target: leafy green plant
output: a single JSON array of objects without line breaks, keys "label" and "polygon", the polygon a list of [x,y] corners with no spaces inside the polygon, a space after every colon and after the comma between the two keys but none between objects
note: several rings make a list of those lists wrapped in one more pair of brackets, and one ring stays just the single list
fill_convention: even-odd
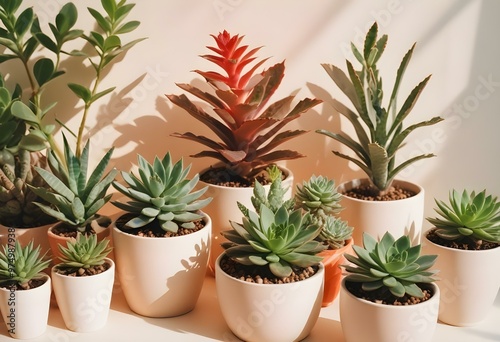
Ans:
[{"label": "leafy green plant", "polygon": [[320,129],[315,132],[325,135],[338,141],[354,152],[354,156],[345,154],[334,150],[334,154],[352,162],[362,169],[381,194],[388,190],[397,174],[416,161],[434,156],[434,154],[421,154],[402,162],[396,166],[396,154],[404,144],[405,138],[417,128],[433,125],[444,119],[437,117],[404,127],[402,122],[407,119],[422,92],[429,80],[429,75],[415,87],[404,101],[401,107],[397,108],[397,97],[402,80],[413,53],[415,45],[413,45],[405,55],[397,71],[395,81],[387,107],[383,106],[383,84],[377,64],[383,53],[387,44],[388,36],[384,35],[378,39],[378,26],[375,22],[367,33],[363,48],[359,49],[352,43],[351,47],[354,55],[361,65],[361,70],[357,71],[350,61],[346,60],[348,76],[339,68],[329,64],[321,64],[328,74],[353,105],[354,111],[337,100],[333,100],[334,109],[349,120],[355,131],[356,139],[343,132],[334,133],[324,129]]},{"label": "leafy green plant", "polygon": [[88,170],[90,141],[88,141],[79,157],[74,154],[64,137],[64,150],[68,168],[61,164],[53,151],[49,152],[48,159],[51,172],[39,168],[35,169],[50,187],[32,187],[32,191],[51,205],[36,203],[44,212],[74,228],[74,230],[82,233],[86,231],[90,222],[99,218],[98,212],[111,198],[112,194],[106,194],[118,171],[114,169],[105,174],[106,168],[110,160],[113,149],[109,150],[90,174]]},{"label": "leafy green plant", "polygon": [[328,178],[323,176],[317,176],[313,175],[308,181],[304,181],[302,185],[297,185],[294,198],[295,206],[302,209],[310,214],[313,223],[321,227],[321,232],[316,239],[329,246],[330,249],[338,249],[344,246],[346,241],[352,237],[353,228],[347,225],[347,223],[336,216],[343,208],[340,204],[341,194],[337,192],[334,180]]},{"label": "leafy green plant", "polygon": [[474,240],[482,240],[495,243],[500,243],[500,203],[497,198],[491,195],[486,195],[486,189],[478,193],[474,191],[470,193],[465,189],[461,194],[453,188],[449,195],[449,203],[435,199],[436,206],[435,211],[440,216],[426,219],[436,227],[435,232],[439,237],[449,240],[458,240],[466,238]]},{"label": "leafy green plant", "polygon": [[304,133],[304,130],[282,131],[283,127],[292,121],[297,119],[305,112],[322,101],[315,99],[303,99],[291,109],[291,105],[294,97],[290,96],[269,104],[270,99],[282,81],[285,69],[284,62],[276,64],[258,74],[254,74],[267,59],[257,61],[247,72],[243,70],[257,59],[255,55],[261,48],[254,48],[248,51],[248,45],[241,45],[243,36],[235,35],[231,36],[226,30],[216,36],[212,35],[217,45],[207,47],[216,54],[201,56],[223,69],[226,75],[213,71],[194,70],[213,88],[213,92],[207,92],[188,84],[176,84],[181,88],[206,103],[216,116],[211,115],[204,109],[196,105],[185,95],[166,95],[174,104],[182,108],[212,131],[220,141],[204,136],[191,133],[174,133],[173,136],[191,140],[204,145],[207,149],[193,156],[214,158],[223,163],[226,169],[244,179],[250,180],[257,174],[277,161],[302,157],[298,152],[289,150],[274,150],[281,144]]},{"label": "leafy green plant", "polygon": [[111,247],[108,247],[109,241],[107,238],[100,241],[97,240],[97,235],[93,234],[84,234],[78,233],[76,239],[72,239],[67,242],[67,248],[60,244],[58,247],[62,255],[61,257],[61,261],[57,266],[58,269],[70,272],[75,272],[82,268],[85,269],[105,264],[105,259],[112,249]]},{"label": "leafy green plant", "polygon": [[[231,221],[232,230],[223,231],[222,235],[230,241],[221,243],[228,257],[243,265],[267,266],[274,275],[281,278],[289,276],[292,272],[292,266],[306,267],[320,263],[322,258],[315,255],[325,248],[321,243],[315,240],[321,229],[318,225],[312,224],[308,213],[304,214],[300,209],[291,209],[283,199],[284,191],[269,192],[268,203],[279,203],[275,211],[264,203],[260,201],[260,207],[256,208],[257,212],[251,211],[240,203],[238,205],[243,215],[242,224]],[[258,180],[254,191],[254,197],[261,196],[258,189]],[[280,182],[282,176],[274,178],[273,183]]]},{"label": "leafy green plant", "polygon": [[438,255],[420,255],[421,249],[421,245],[411,246],[410,240],[408,236],[404,235],[396,240],[389,232],[386,232],[379,242],[365,232],[363,235],[363,247],[353,245],[353,249],[356,255],[344,254],[345,258],[354,265],[342,265],[348,273],[346,276],[346,282],[361,282],[363,291],[372,291],[381,289],[385,289],[397,297],[401,297],[407,294],[421,299],[424,295],[419,285],[421,283],[430,283],[436,280],[435,275],[437,271],[429,270],[433,265]]},{"label": "leafy green plant", "polygon": [[33,279],[38,278],[42,275],[41,271],[47,268],[52,260],[48,259],[44,260],[45,256],[46,255],[40,256],[40,246],[34,248],[32,240],[31,242],[23,248],[17,240],[14,246],[7,244],[3,246],[3,251],[0,252],[0,285],[8,285],[17,284],[25,289],[29,289],[29,282]]},{"label": "leafy green plant", "polygon": [[169,152],[161,160],[156,156],[152,165],[141,156],[138,156],[138,177],[134,173],[121,172],[123,179],[128,186],[127,187],[115,181],[113,185],[119,192],[131,199],[125,203],[115,201],[111,202],[119,208],[135,216],[125,224],[124,228],[131,229],[143,227],[156,220],[161,228],[166,231],[177,232],[180,227],[188,229],[196,228],[194,222],[204,218],[199,211],[212,201],[211,197],[199,199],[206,193],[207,187],[194,191],[199,179],[198,173],[191,179],[186,179],[191,167],[184,168],[182,158],[174,164]]}]

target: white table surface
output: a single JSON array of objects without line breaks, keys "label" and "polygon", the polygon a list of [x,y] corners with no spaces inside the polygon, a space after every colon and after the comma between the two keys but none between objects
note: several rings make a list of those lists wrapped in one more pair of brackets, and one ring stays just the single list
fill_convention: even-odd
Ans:
[{"label": "white table surface", "polygon": [[[211,276],[207,276],[198,302],[194,310],[180,317],[155,319],[143,317],[132,313],[125,301],[119,285],[115,286],[110,313],[107,324],[102,330],[91,333],[75,333],[66,329],[57,307],[52,306],[50,312],[47,332],[38,338],[28,340],[35,342],[64,342],[68,341],[117,342],[184,341],[240,341],[230,331],[223,320],[219,307],[215,290],[215,279]],[[493,307],[488,316],[484,321],[474,327],[456,327],[439,323],[433,341],[439,342],[450,341],[459,342],[463,341],[474,342],[500,341],[500,295],[498,295]],[[322,308],[319,318],[311,333],[304,341],[309,342],[343,342],[342,329],[339,321],[338,300],[326,308]],[[2,323],[0,327],[0,341],[12,341],[7,332],[6,326]]]}]

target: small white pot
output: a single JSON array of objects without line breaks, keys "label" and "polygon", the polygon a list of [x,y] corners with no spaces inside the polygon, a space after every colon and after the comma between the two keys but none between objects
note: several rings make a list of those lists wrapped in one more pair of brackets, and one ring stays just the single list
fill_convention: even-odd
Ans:
[{"label": "small white pot", "polygon": [[343,332],[344,338],[346,342],[378,342],[399,341],[428,342],[433,340],[433,336],[437,325],[440,293],[438,286],[431,284],[435,293],[429,300],[415,305],[397,306],[383,304],[379,304],[359,298],[349,292],[345,286],[345,277],[341,285],[340,296],[339,300],[340,320]]},{"label": "small white pot", "polygon": [[209,255],[211,228],[212,224],[209,216],[204,214],[205,227],[193,233],[181,236],[163,238],[134,236],[118,229],[114,221],[112,228],[115,258],[119,280],[126,300],[131,310],[140,315],[150,317],[170,317],[182,315],[192,310],[195,306],[201,291],[207,268]]},{"label": "small white pot", "polygon": [[437,283],[441,290],[441,297],[439,319],[445,323],[457,326],[470,326],[481,322],[488,314],[500,289],[500,272],[498,272],[498,263],[500,259],[500,247],[488,250],[475,251],[450,248],[433,243],[425,236],[422,246],[424,254],[437,254],[438,256],[434,265],[435,269],[439,270]]},{"label": "small white pot", "polygon": [[[229,187],[216,185],[200,181],[198,186],[203,187],[207,186],[208,190],[205,194],[206,197],[212,197],[213,199],[209,205],[203,209],[212,220],[213,227],[211,249],[209,266],[212,271],[215,269],[215,263],[217,258],[224,250],[220,245],[225,240],[221,234],[222,231],[233,229],[232,228],[229,221],[241,222],[242,214],[237,205],[238,202],[250,209],[254,209],[251,200],[253,194],[254,187]],[[288,189],[285,195],[285,200],[291,198],[294,181],[293,175],[290,170],[280,166],[280,168],[286,177],[283,181],[283,187]],[[270,185],[265,185],[266,193],[269,191]],[[203,174],[206,170],[204,170],[199,174]]]},{"label": "small white pot", "polygon": [[310,333],[318,318],[321,308],[323,292],[324,268],[322,264],[316,274],[305,280],[297,282],[284,284],[259,284],[246,282],[230,276],[221,269],[219,264],[220,259],[226,254],[222,253],[217,260],[215,272],[216,289],[219,303],[225,321],[232,332],[239,338],[245,341],[259,341],[287,342],[302,340]]},{"label": "small white pot", "polygon": [[56,265],[52,270],[53,289],[61,315],[68,329],[77,332],[92,332],[103,328],[106,324],[108,317],[112,295],[114,281],[115,267],[113,260],[108,258],[104,259],[111,265],[106,271],[96,275],[80,277],[67,276],[60,274],[55,271]]},{"label": "small white pot", "polygon": [[7,329],[11,337],[18,339],[29,339],[37,337],[41,335],[46,331],[49,313],[51,289],[51,278],[47,275],[43,273],[44,284],[36,288],[25,290],[10,291],[10,289],[0,288],[0,310]]},{"label": "small white pot", "polygon": [[[388,231],[396,238],[405,235],[409,236],[413,246],[419,244],[421,239],[421,234],[424,211],[424,189],[418,185],[408,182],[399,180],[395,180],[393,184],[416,193],[416,195],[402,200],[388,201],[374,201],[362,200],[346,196],[342,196],[341,204],[344,209],[339,213],[339,217],[354,228],[353,235],[354,241],[361,242],[364,231],[378,240]],[[368,179],[357,179],[339,185],[337,190],[341,193],[362,185],[370,184]]]}]

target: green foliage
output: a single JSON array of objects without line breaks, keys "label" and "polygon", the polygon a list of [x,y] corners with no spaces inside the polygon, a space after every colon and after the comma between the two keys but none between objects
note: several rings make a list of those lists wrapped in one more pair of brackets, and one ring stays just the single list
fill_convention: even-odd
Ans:
[{"label": "green foliage", "polygon": [[62,245],[57,245],[62,254],[61,258],[61,262],[57,265],[58,269],[71,271],[76,271],[81,268],[86,269],[104,264],[106,256],[111,252],[112,248],[108,247],[109,241],[108,239],[104,239],[98,242],[96,234],[84,234],[78,233],[76,239],[73,239],[67,242],[67,248]]},{"label": "green foliage", "polygon": [[66,139],[64,139],[64,151],[67,168],[60,161],[51,149],[48,158],[51,172],[40,168],[35,169],[50,187],[32,187],[33,191],[41,198],[47,201],[51,206],[40,203],[36,203],[45,213],[73,227],[77,231],[84,232],[88,224],[98,217],[98,212],[111,198],[111,194],[105,195],[118,172],[115,168],[105,174],[106,168],[110,160],[113,149],[110,149],[100,161],[92,172],[88,171],[89,151],[90,141],[88,141],[79,157],[73,153]]},{"label": "green foliage", "polygon": [[275,150],[279,145],[306,132],[302,130],[282,131],[283,127],[293,120],[298,119],[300,115],[321,102],[321,100],[305,98],[291,109],[292,95],[268,105],[272,96],[281,83],[285,71],[284,61],[254,75],[256,71],[267,59],[257,61],[247,72],[243,70],[256,60],[255,54],[261,49],[256,47],[247,52],[248,46],[240,44],[244,36],[231,36],[226,30],[216,36],[212,35],[218,47],[207,47],[217,55],[206,55],[200,56],[225,70],[226,76],[214,71],[205,71],[195,70],[213,88],[214,92],[207,92],[188,84],[178,84],[179,87],[206,103],[219,118],[213,116],[194,103],[185,95],[166,95],[172,102],[182,108],[212,131],[220,141],[204,136],[194,134],[190,132],[173,134],[174,136],[190,140],[204,145],[207,149],[193,156],[214,158],[224,163],[227,169],[246,179],[251,179],[258,173],[277,161],[302,157],[298,152],[289,150]]},{"label": "green foliage", "polygon": [[198,173],[190,180],[186,178],[190,170],[190,166],[184,169],[182,158],[173,165],[171,156],[168,152],[161,161],[157,156],[151,165],[142,156],[138,155],[138,169],[139,177],[131,173],[121,172],[123,179],[128,186],[127,187],[115,181],[113,185],[119,192],[131,199],[125,203],[115,201],[111,202],[118,208],[137,215],[126,223],[125,228],[140,228],[156,220],[163,230],[177,233],[179,226],[189,229],[195,228],[195,222],[203,218],[199,211],[211,202],[211,197],[199,200],[206,191],[207,187],[194,191],[199,179]]},{"label": "green foliage", "polygon": [[0,284],[18,284],[22,287],[27,288],[27,283],[31,280],[41,276],[41,271],[48,267],[51,261],[50,259],[44,260],[45,255],[40,256],[40,246],[33,248],[33,241],[24,247],[20,245],[19,241],[15,241],[15,245],[7,244],[3,246],[3,251],[0,252]]},{"label": "green foliage", "polygon": [[481,240],[487,241],[495,243],[500,243],[500,203],[497,198],[490,195],[486,196],[486,189],[476,194],[473,190],[470,194],[467,190],[463,190],[462,195],[454,189],[449,193],[449,204],[436,199],[437,208],[435,210],[441,217],[427,218],[428,221],[436,227],[435,233],[442,238],[449,240],[459,240],[465,238],[469,238],[476,241]]},{"label": "green foliage", "polygon": [[[257,212],[251,211],[240,203],[238,205],[244,216],[241,223],[231,222],[232,230],[222,232],[223,236],[230,241],[222,243],[227,255],[237,262],[245,265],[268,266],[271,272],[278,277],[284,278],[292,274],[292,266],[306,267],[320,263],[322,258],[315,255],[325,248],[321,243],[315,240],[321,230],[319,226],[311,223],[309,214],[303,214],[300,209],[294,210],[283,199],[284,192],[282,188],[269,197],[267,203],[279,204],[275,211],[261,201],[260,207],[255,208]],[[282,176],[274,178],[273,183],[280,182]],[[263,196],[254,189],[254,197]]]},{"label": "green foliage", "polygon": [[428,271],[433,265],[438,255],[420,255],[421,249],[421,245],[411,246],[409,237],[405,235],[397,240],[387,231],[379,242],[368,234],[363,233],[363,248],[356,245],[352,246],[356,256],[345,254],[346,259],[354,265],[343,265],[348,273],[346,277],[346,281],[353,282],[361,282],[363,291],[374,291],[382,288],[391,292],[394,296],[401,297],[407,294],[414,297],[423,298],[423,293],[418,284],[421,283],[430,283],[436,281],[435,274],[438,271]]},{"label": "green foliage", "polygon": [[399,88],[403,77],[411,58],[415,45],[411,47],[404,57],[397,71],[394,85],[387,107],[383,107],[383,82],[376,64],[384,52],[387,42],[388,36],[384,35],[378,39],[378,26],[375,22],[367,33],[362,50],[358,49],[353,43],[351,47],[354,55],[361,65],[361,70],[357,71],[349,60],[346,60],[348,76],[338,67],[328,64],[321,64],[325,70],[339,88],[348,98],[354,107],[354,111],[335,99],[333,101],[333,106],[336,111],[347,118],[353,126],[356,134],[356,139],[344,133],[335,133],[322,129],[316,131],[340,142],[354,152],[354,156],[344,154],[338,151],[332,151],[335,155],[353,162],[363,170],[377,189],[381,192],[387,190],[398,173],[416,161],[435,156],[431,154],[421,154],[402,162],[396,166],[396,154],[404,144],[405,140],[410,133],[420,127],[433,125],[443,120],[439,117],[435,117],[429,120],[403,127],[403,122],[409,115],[430,78],[429,75],[412,90],[399,109],[396,105]]},{"label": "green foliage", "polygon": [[316,239],[326,244],[332,249],[339,249],[345,245],[345,241],[350,239],[352,235],[353,229],[345,222],[334,216],[342,210],[340,203],[341,198],[341,194],[337,192],[334,181],[322,176],[318,176],[313,175],[308,181],[304,181],[302,186],[297,185],[294,199],[296,207],[300,208],[311,215],[312,222],[322,228],[321,232]]}]

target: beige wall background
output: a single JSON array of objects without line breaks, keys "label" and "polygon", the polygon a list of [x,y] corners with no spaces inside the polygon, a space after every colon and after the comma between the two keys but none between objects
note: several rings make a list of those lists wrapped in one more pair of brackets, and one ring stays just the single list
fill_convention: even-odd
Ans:
[{"label": "beige wall background", "polygon": [[[285,163],[294,173],[298,183],[314,174],[332,177],[337,183],[363,175],[351,165],[333,155],[330,150],[339,148],[338,144],[313,131],[319,127],[334,131],[341,129],[349,130],[349,125],[338,117],[327,102],[331,97],[346,100],[319,64],[329,63],[344,67],[346,57],[350,59],[349,45],[351,41],[360,44],[368,28],[377,20],[381,34],[389,34],[389,40],[384,57],[379,64],[386,86],[392,86],[396,70],[405,52],[417,41],[417,46],[400,94],[405,95],[428,74],[433,75],[406,125],[438,115],[446,119],[438,125],[417,130],[410,136],[400,156],[405,158],[425,152],[434,152],[438,157],[420,162],[403,172],[399,177],[422,184],[426,192],[426,216],[433,215],[434,197],[446,199],[450,189],[486,190],[495,195],[500,195],[499,169],[500,83],[500,20],[500,2],[493,0],[412,0],[366,1],[320,0],[309,1],[287,0],[172,0],[164,1],[138,0],[130,18],[141,21],[141,25],[129,38],[149,37],[127,53],[120,62],[112,66],[101,87],[117,86],[116,90],[94,106],[88,122],[88,130],[92,137],[91,153],[94,160],[101,157],[108,148],[116,146],[112,164],[120,169],[129,170],[138,153],[149,159],[169,151],[177,158],[184,157],[185,161],[193,164],[193,174],[213,162],[207,159],[194,159],[189,156],[199,150],[199,145],[169,136],[174,132],[192,131],[201,134],[205,129],[186,113],[169,103],[164,94],[181,93],[174,83],[194,83],[202,81],[192,69],[213,70],[213,65],[198,56],[209,52],[205,47],[214,43],[210,35],[226,29],[232,34],[245,35],[244,42],[251,46],[263,46],[258,56],[270,58],[265,67],[286,59],[286,74],[274,100],[297,92],[297,99],[315,96],[326,101],[288,127],[308,129],[309,133],[287,143],[287,147],[299,150],[307,157]],[[54,113],[71,127],[76,127],[80,118],[75,114],[81,105],[67,88],[65,79],[61,78],[48,96],[58,103]],[[65,0],[25,0],[25,6],[33,6],[38,13],[42,24],[52,21]],[[80,16],[78,26],[89,29],[93,22],[85,7],[100,7],[100,0],[76,1]],[[87,80],[89,76],[87,63],[65,63],[69,74]],[[10,62],[0,65],[2,73],[15,72],[17,66]]]}]

